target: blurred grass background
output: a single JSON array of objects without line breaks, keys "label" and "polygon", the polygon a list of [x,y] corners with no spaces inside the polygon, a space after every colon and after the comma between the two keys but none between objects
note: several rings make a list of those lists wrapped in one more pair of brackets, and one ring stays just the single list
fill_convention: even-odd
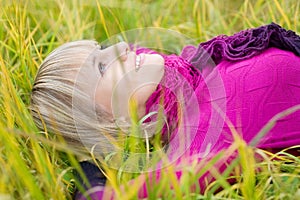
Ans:
[{"label": "blurred grass background", "polygon": [[[299,14],[300,2],[295,0],[230,0],[226,1],[212,0],[101,0],[96,1],[88,0],[76,0],[72,1],[56,0],[45,1],[41,0],[14,0],[10,1],[0,0],[0,95],[0,199],[70,199],[74,187],[71,176],[71,168],[77,166],[75,158],[69,149],[60,144],[47,139],[49,135],[38,131],[33,122],[28,109],[31,89],[37,69],[44,58],[56,47],[66,42],[81,39],[95,39],[101,42],[112,35],[131,29],[143,27],[160,27],[178,31],[201,42],[220,34],[230,35],[241,30],[275,22],[287,29],[292,29],[299,34],[300,30]],[[199,188],[191,190],[193,184],[202,173],[209,169],[204,167],[199,173],[195,173],[196,166],[190,166],[185,169],[183,179],[179,182],[175,182],[172,171],[162,176],[162,180],[153,187],[149,194],[149,199],[273,199],[300,199],[300,159],[283,151],[277,154],[273,154],[245,146],[240,140],[239,145],[240,159],[230,166],[236,169],[238,162],[242,167],[243,173],[235,177],[238,181],[230,186],[224,181],[230,171],[222,175],[215,174],[219,179],[208,187],[203,195],[198,194]],[[137,191],[138,185],[134,188],[129,188],[123,193],[116,187],[118,198],[127,199],[135,198]],[[255,151],[264,157],[264,161],[256,162],[253,155]],[[256,168],[260,168],[260,172],[255,174]],[[221,185],[224,189],[218,190]],[[173,190],[169,189],[172,184]]]}]

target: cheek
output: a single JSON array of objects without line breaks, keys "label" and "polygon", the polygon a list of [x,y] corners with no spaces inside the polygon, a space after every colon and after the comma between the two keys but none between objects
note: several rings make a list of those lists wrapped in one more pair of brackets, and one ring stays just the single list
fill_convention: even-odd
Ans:
[{"label": "cheek", "polygon": [[106,112],[111,113],[112,113],[111,104],[111,99],[112,93],[111,89],[100,84],[99,83],[95,91],[95,100],[97,105],[103,108]]}]

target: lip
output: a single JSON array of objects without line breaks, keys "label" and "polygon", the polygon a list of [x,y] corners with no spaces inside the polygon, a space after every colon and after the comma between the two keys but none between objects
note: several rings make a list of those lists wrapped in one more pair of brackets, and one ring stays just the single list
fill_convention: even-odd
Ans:
[{"label": "lip", "polygon": [[145,55],[146,54],[143,53],[139,54],[139,55],[141,59],[140,62],[140,66],[144,63],[145,59]]}]

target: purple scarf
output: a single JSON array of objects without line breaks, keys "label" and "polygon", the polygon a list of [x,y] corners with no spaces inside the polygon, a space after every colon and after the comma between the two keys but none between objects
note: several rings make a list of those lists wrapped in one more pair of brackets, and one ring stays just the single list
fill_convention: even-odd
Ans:
[{"label": "purple scarf", "polygon": [[194,66],[200,69],[205,66],[209,59],[211,57],[215,64],[219,64],[222,60],[237,61],[249,58],[260,53],[268,48],[272,47],[293,52],[295,55],[300,56],[300,37],[294,32],[290,30],[286,30],[277,24],[273,23],[267,25],[256,28],[241,31],[231,36],[220,35],[206,42],[200,43],[198,47],[190,46],[186,46],[183,50],[181,56],[189,62]]}]

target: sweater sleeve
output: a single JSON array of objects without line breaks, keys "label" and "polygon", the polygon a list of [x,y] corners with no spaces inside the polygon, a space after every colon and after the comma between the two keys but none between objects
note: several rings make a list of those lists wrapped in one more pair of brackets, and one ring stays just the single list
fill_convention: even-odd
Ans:
[{"label": "sweater sleeve", "polygon": [[[78,183],[82,188],[81,190],[77,189],[75,192],[74,197],[75,200],[84,200],[88,197],[92,199],[102,199],[103,195],[103,189],[105,185],[106,181],[106,178],[96,165],[89,161],[82,161],[84,162],[80,162],[80,166],[83,172],[86,177],[88,182],[85,182],[83,178],[80,175],[78,171],[74,171],[74,176]],[[84,190],[84,192],[81,191]]]}]

